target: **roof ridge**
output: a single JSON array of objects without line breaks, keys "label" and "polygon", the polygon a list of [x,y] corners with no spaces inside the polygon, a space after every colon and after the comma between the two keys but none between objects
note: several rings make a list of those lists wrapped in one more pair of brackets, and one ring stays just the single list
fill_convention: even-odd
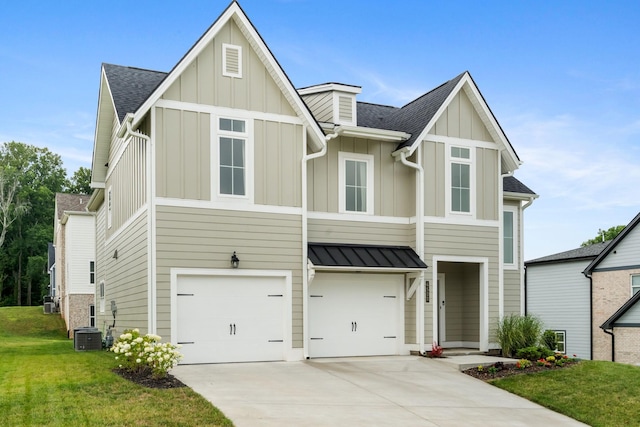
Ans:
[{"label": "roof ridge", "polygon": [[377,106],[391,108],[398,109],[401,107],[392,106],[392,105],[373,103],[374,102],[360,101],[355,102],[358,104],[363,104]]}]

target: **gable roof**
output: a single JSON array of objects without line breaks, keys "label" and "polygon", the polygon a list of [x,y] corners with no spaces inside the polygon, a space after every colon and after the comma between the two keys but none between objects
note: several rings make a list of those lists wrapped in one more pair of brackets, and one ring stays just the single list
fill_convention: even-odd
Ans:
[{"label": "gable roof", "polygon": [[638,213],[631,221],[610,243],[587,267],[583,273],[587,275],[591,274],[596,267],[606,258],[608,254],[612,252],[618,245],[640,222],[640,213]]},{"label": "gable roof", "polygon": [[[519,166],[520,160],[518,156],[479,90],[469,72],[465,71],[452,79],[442,84],[400,108],[358,102],[357,108],[358,118],[358,126],[371,127],[395,131],[401,131],[412,135],[397,146],[395,150],[408,149],[412,153],[426,136],[446,109],[450,102],[460,90],[465,90],[474,107],[492,136],[504,149],[503,154],[503,166],[505,171],[513,171]],[[528,194],[535,194],[529,190]]]},{"label": "gable roof", "polygon": [[311,146],[318,150],[326,144],[325,136],[318,123],[282,68],[254,26],[236,0],[233,0],[227,8],[156,87],[135,111],[132,125],[135,126],[145,115],[151,107],[176,80],[209,43],[230,20],[234,21],[244,34],[252,48],[260,53],[259,56],[262,60],[267,70],[278,86],[294,110],[309,128]]},{"label": "gable roof", "polygon": [[599,327],[605,329],[611,329],[616,326],[616,322],[630,309],[640,300],[640,292],[637,292],[624,304],[608,319]]},{"label": "gable roof", "polygon": [[56,193],[55,198],[57,219],[62,218],[64,212],[86,212],[86,206],[91,196],[89,195],[78,194]]},{"label": "gable roof", "polygon": [[525,265],[546,264],[563,262],[568,261],[574,261],[594,259],[596,257],[602,252],[611,241],[607,241],[586,246],[542,257],[527,261],[525,261]]},{"label": "gable roof", "polygon": [[167,77],[168,73],[125,66],[116,65],[104,63],[103,68],[110,90],[116,112],[120,123],[123,121],[127,113],[134,113],[151,94],[163,80]]}]

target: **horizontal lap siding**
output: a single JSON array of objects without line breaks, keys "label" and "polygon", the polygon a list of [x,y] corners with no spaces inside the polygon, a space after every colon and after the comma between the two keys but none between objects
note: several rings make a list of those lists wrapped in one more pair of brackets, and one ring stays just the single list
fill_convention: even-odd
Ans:
[{"label": "horizontal lap siding", "polygon": [[[582,358],[590,359],[590,282],[582,273],[590,261],[576,261],[542,265],[527,265],[527,313],[539,316],[542,320],[546,329],[561,330],[566,330],[566,348],[568,353],[577,355]],[[616,310],[619,306],[612,309],[609,314]]]},{"label": "horizontal lap siding", "polygon": [[521,311],[521,291],[520,274],[519,270],[504,270],[503,276],[504,276],[503,282],[504,286],[504,315],[515,314],[523,314]]},{"label": "horizontal lap siding", "polygon": [[397,224],[351,221],[342,221],[318,219],[308,219],[308,242],[327,243],[375,244],[384,245],[401,245],[415,247],[415,224]]},{"label": "horizontal lap siding", "polygon": [[[425,257],[427,264],[431,266],[433,256],[482,257],[488,259],[489,316],[490,342],[495,342],[495,325],[498,319],[498,309],[499,245],[499,227],[426,223],[425,228]],[[432,304],[425,304],[425,340],[430,343],[432,339]]]},{"label": "horizontal lap siding", "polygon": [[292,272],[292,290],[293,346],[297,348],[302,347],[302,228],[301,215],[288,215],[175,207],[159,206],[157,212],[156,256],[157,260],[157,303],[158,333],[170,340],[170,268],[183,268],[224,269],[230,268],[230,257],[235,250],[240,260],[240,269],[269,270],[286,270]]},{"label": "horizontal lap siding", "polygon": [[[113,320],[110,309],[110,301],[114,300],[118,307],[116,327],[118,332],[128,328],[139,328],[141,332],[148,332],[148,283],[147,216],[145,212],[134,220],[123,230],[109,241],[98,239],[98,245],[103,245],[98,247],[98,253],[100,257],[97,264],[99,268],[98,282],[103,279],[105,283],[105,316],[104,320],[108,323]],[[104,223],[102,212],[99,216],[99,226]],[[117,259],[113,257],[116,250],[118,254]]]}]

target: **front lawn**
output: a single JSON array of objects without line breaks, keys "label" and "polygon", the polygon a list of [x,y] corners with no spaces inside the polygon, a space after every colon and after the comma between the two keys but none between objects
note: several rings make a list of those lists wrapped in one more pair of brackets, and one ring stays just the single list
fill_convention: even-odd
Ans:
[{"label": "front lawn", "polygon": [[0,415],[0,425],[49,426],[59,425],[114,426],[134,425],[139,426],[232,426],[231,422],[216,408],[189,388],[157,389],[146,388],[126,380],[111,371],[115,366],[114,353],[103,351],[77,352],[73,350],[73,341],[65,338],[64,323],[58,314],[44,315],[41,307],[2,307],[0,311]]},{"label": "front lawn", "polygon": [[531,374],[521,375],[490,381],[494,385],[570,417],[593,426],[623,426],[638,425],[640,417],[640,367],[601,361],[584,361],[566,368]]}]

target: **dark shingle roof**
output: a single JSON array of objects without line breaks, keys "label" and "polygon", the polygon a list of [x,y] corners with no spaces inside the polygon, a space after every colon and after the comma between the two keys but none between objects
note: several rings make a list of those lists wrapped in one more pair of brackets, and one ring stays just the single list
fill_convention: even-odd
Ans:
[{"label": "dark shingle roof", "polygon": [[617,245],[640,223],[640,213],[638,213],[624,229],[612,240],[610,245],[597,256],[585,270],[584,273],[587,274],[591,273],[610,252],[614,250]]},{"label": "dark shingle roof", "polygon": [[127,113],[134,113],[144,102],[164,79],[169,74],[163,72],[148,70],[132,67],[122,66],[104,63],[103,65],[115,106],[117,115],[121,123]]},{"label": "dark shingle roof", "polygon": [[534,195],[537,194],[513,176],[508,176],[503,178],[503,191],[506,192],[526,194],[530,194]]},{"label": "dark shingle roof", "polygon": [[379,268],[395,268],[400,270],[415,269],[425,269],[429,267],[421,260],[414,250],[407,246],[364,245],[323,243],[309,243],[308,248],[308,256],[312,263],[317,266],[334,267]]},{"label": "dark shingle roof", "polygon": [[572,261],[594,259],[600,254],[611,241],[607,241],[599,243],[551,255],[531,260],[525,262],[526,265],[561,262],[564,261]]},{"label": "dark shingle roof", "polygon": [[358,119],[358,126],[405,132],[412,135],[409,139],[399,144],[398,149],[412,145],[423,130],[431,120],[466,72],[464,72],[400,108],[359,102],[357,107]]},{"label": "dark shingle roof", "polygon": [[60,219],[65,211],[82,212],[86,212],[86,205],[89,200],[91,196],[89,195],[76,194],[56,193],[55,199],[57,206],[57,218]]},{"label": "dark shingle roof", "polygon": [[637,292],[624,304],[608,319],[599,327],[605,329],[611,329],[616,326],[626,326],[623,324],[617,324],[617,321],[632,307],[640,300],[640,292]]}]

